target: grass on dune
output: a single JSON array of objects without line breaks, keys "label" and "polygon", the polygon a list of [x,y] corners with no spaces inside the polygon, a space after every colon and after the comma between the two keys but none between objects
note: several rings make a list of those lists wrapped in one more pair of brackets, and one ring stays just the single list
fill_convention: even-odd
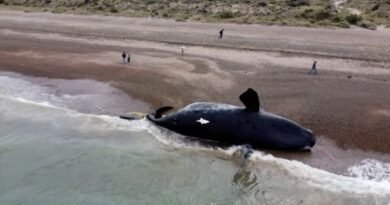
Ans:
[{"label": "grass on dune", "polygon": [[[26,12],[33,11],[47,11],[55,13],[101,14],[106,15],[117,15],[137,17],[144,17],[149,16],[163,18],[170,18],[179,21],[186,21],[221,22],[273,24],[296,26],[330,26],[348,28],[351,26],[359,26],[371,29],[375,29],[377,24],[390,25],[390,0],[347,0],[342,5],[341,9],[335,9],[334,0],[0,0],[0,5],[4,7],[23,8]],[[362,12],[359,15],[353,14],[349,8],[353,8]]]}]

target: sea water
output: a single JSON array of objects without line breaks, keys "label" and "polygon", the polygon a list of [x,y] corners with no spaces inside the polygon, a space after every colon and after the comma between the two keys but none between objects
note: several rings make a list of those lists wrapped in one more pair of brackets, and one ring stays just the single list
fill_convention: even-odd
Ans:
[{"label": "sea water", "polygon": [[205,147],[194,142],[185,141],[185,137],[157,127],[144,119],[132,121],[126,121],[107,114],[88,114],[74,108],[71,100],[78,96],[64,96],[54,92],[48,88],[28,81],[0,75],[0,205],[18,204],[45,205],[81,205],[176,204],[205,204],[209,205],[226,204],[279,204],[283,205],[296,204],[326,204],[361,205],[390,204],[389,165],[374,161],[365,161],[349,169],[350,176],[337,175],[309,166],[297,161],[282,159],[257,150],[246,162],[240,156],[241,146],[234,146],[226,149]]}]

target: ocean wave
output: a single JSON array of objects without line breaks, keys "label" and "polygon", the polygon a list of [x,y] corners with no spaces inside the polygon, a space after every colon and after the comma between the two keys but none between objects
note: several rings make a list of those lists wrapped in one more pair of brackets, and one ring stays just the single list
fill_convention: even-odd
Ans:
[{"label": "ocean wave", "polygon": [[359,163],[347,169],[347,174],[350,176],[362,179],[380,182],[390,183],[390,163],[386,163],[378,160],[372,159],[365,159]]},{"label": "ocean wave", "polygon": [[[208,153],[218,158],[231,159],[237,156],[245,148],[242,146],[233,146],[226,149],[206,147],[195,141],[190,142],[183,136],[162,128],[155,126],[150,122],[145,119],[135,120],[129,121],[120,119],[115,116],[89,114],[85,114],[72,110],[56,106],[46,102],[36,102],[18,97],[12,97],[0,95],[0,116],[9,119],[28,119],[33,121],[50,122],[54,122],[62,124],[84,131],[101,129],[105,130],[109,129],[127,131],[144,131],[148,132],[159,141],[167,145],[198,152]],[[298,182],[306,184],[311,187],[336,193],[345,193],[358,195],[362,196],[371,195],[378,197],[383,197],[387,200],[390,199],[390,183],[385,180],[381,180],[371,177],[377,174],[381,179],[388,177],[388,166],[381,164],[380,167],[376,161],[366,161],[361,165],[350,169],[353,177],[337,175],[329,172],[312,167],[297,161],[278,158],[260,151],[254,151],[246,165],[250,169],[259,170],[265,167],[271,168],[276,172],[281,173]]]},{"label": "ocean wave", "polygon": [[[265,164],[288,174],[303,183],[307,183],[312,186],[317,188],[326,189],[333,192],[342,193],[344,192],[352,194],[367,195],[376,195],[390,198],[390,183],[387,181],[381,181],[371,180],[371,178],[364,178],[357,176],[351,177],[334,174],[320,169],[315,168],[298,161],[279,158],[261,151],[253,151],[246,165],[256,169],[265,166]],[[238,160],[239,164],[243,164],[242,162],[243,158],[240,154],[245,153],[246,146],[232,146],[226,149],[220,148],[211,148],[205,147],[200,143],[184,140],[186,138],[181,135],[159,127],[154,126],[149,122],[146,130],[149,132],[160,141],[165,144],[177,147],[208,152],[213,154],[220,158]]]}]

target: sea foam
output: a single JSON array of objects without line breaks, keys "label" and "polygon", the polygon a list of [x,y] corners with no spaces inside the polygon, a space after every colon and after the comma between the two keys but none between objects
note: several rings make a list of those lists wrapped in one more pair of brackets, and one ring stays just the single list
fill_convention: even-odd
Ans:
[{"label": "sea foam", "polygon": [[[19,96],[14,92],[10,97],[7,92],[0,93],[0,106],[1,116],[15,119],[22,118],[34,120],[51,122],[52,121],[61,122],[77,129],[114,129],[125,131],[147,131],[159,141],[169,146],[173,146],[177,148],[192,150],[196,152],[206,152],[218,157],[228,159],[236,155],[244,147],[240,146],[233,146],[226,149],[205,147],[198,143],[191,141],[187,141],[185,137],[154,125],[145,119],[129,121],[119,119],[118,117],[105,115],[86,114],[65,108],[60,107],[44,101],[38,102]],[[250,169],[257,170],[266,167],[271,168],[279,173],[283,173],[287,177],[297,182],[306,184],[314,188],[328,191],[334,193],[345,193],[353,195],[380,197],[381,203],[390,200],[389,165],[375,160],[366,160],[348,169],[348,176],[337,175],[323,170],[315,168],[297,161],[278,158],[260,151],[254,151],[249,160],[246,166]]]}]

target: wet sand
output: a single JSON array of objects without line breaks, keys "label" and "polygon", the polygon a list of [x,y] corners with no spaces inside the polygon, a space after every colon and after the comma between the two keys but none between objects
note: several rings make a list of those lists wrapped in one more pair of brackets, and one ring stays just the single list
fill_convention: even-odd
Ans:
[{"label": "wet sand", "polygon": [[[311,153],[289,153],[271,152],[277,156],[304,161],[313,166],[340,173],[347,167],[366,158],[374,158],[389,162],[390,154],[390,30],[371,31],[358,29],[319,29],[250,25],[186,23],[155,19],[140,19],[113,17],[62,15],[0,11],[0,69],[38,77],[70,79],[92,79],[105,82],[123,91],[133,98],[141,100],[149,104],[154,108],[164,105],[172,105],[178,108],[194,101],[214,101],[240,105],[238,95],[250,86],[260,93],[261,105],[267,110],[295,120],[314,131],[318,139],[318,143]],[[130,65],[122,65],[120,57],[122,50],[131,50],[132,58]],[[317,59],[319,75],[308,75],[307,71],[313,61]],[[217,39],[217,33],[220,27],[225,27],[225,37],[221,40]],[[180,47],[183,43],[186,47],[185,56],[180,56]],[[132,111],[149,111],[147,110],[128,110]]]},{"label": "wet sand", "polygon": [[[14,79],[22,80],[29,83],[34,86],[38,86],[42,90],[29,92],[27,96],[23,96],[23,93],[13,93],[8,91],[9,94],[24,98],[33,98],[25,100],[32,100],[36,102],[47,102],[53,105],[73,110],[84,113],[93,114],[119,115],[127,112],[130,110],[137,110],[140,112],[147,112],[151,109],[150,105],[142,101],[133,98],[126,93],[118,89],[111,86],[107,83],[88,79],[60,79],[41,77],[33,77],[13,72],[8,72],[0,71],[0,75]],[[19,86],[19,90],[24,92],[24,89]]]}]

